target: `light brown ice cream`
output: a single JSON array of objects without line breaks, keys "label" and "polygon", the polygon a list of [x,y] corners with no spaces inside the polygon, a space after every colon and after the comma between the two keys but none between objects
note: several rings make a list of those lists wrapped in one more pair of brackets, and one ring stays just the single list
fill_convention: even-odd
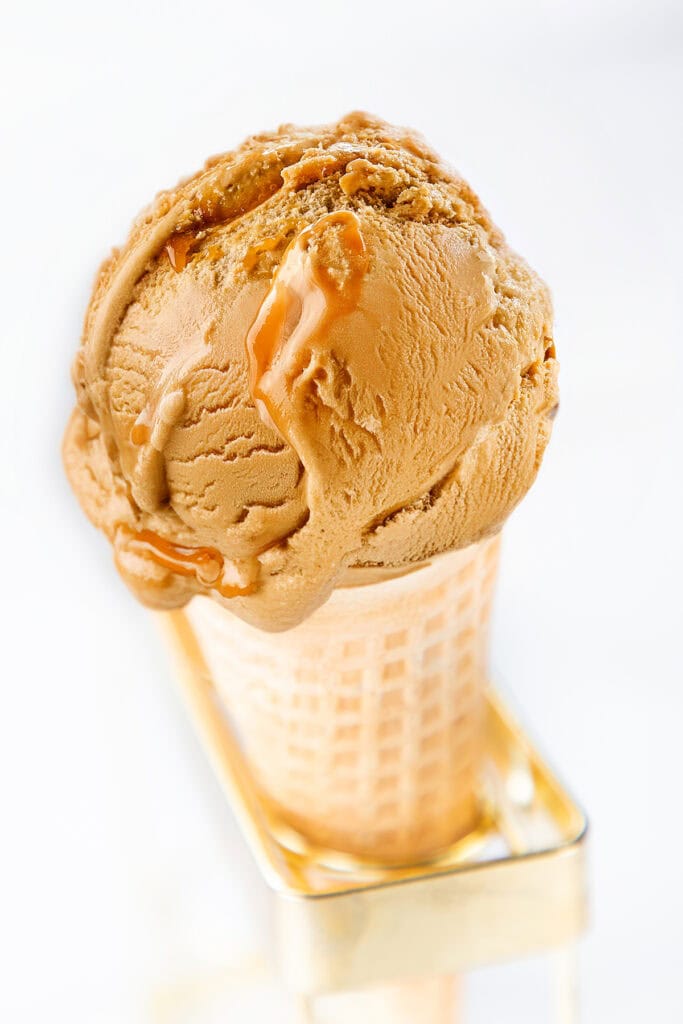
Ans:
[{"label": "light brown ice cream", "polygon": [[367,569],[399,572],[448,549],[463,547],[497,530],[535,479],[558,401],[549,294],[541,281],[507,245],[469,186],[414,134],[359,113],[330,126],[305,129],[290,126],[249,139],[237,150],[210,160],[203,171],[157,198],[98,274],[74,371],[78,402],[64,441],[68,476],[88,516],[113,542],[118,569],[139,598],[155,608],[182,605],[195,593],[209,593],[247,621],[269,630],[286,628],[304,619],[341,583],[368,578]]}]

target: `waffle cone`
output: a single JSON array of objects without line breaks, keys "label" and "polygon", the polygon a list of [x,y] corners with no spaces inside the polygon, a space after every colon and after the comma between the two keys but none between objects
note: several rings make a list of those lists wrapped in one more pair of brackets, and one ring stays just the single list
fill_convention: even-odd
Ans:
[{"label": "waffle cone", "polygon": [[283,818],[310,840],[318,844],[387,863],[409,862],[428,857],[470,831],[477,819],[476,774],[483,744],[482,728],[489,613],[497,563],[498,537],[435,559],[431,564],[394,580],[336,590],[325,605],[302,624],[283,634],[266,634],[246,624],[209,598],[195,597],[187,612],[212,678],[234,722],[259,785]]}]

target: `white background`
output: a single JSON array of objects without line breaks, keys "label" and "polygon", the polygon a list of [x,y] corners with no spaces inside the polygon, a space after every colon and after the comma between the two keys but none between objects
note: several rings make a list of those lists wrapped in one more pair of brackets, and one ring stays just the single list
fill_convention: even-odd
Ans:
[{"label": "white background", "polygon": [[[683,1015],[683,896],[681,888],[681,467],[683,370],[681,317],[683,18],[676,2],[470,3],[251,2],[19,3],[2,22],[2,244],[1,505],[4,659],[0,697],[0,859],[0,1019],[14,1022],[88,1024],[285,1019],[271,992],[244,1016],[217,1009],[229,988],[259,976],[260,887],[173,692],[163,651],[151,623],[115,576],[106,543],[86,524],[64,482],[59,461],[60,437],[72,400],[68,371],[95,267],[154,192],[250,133],[288,120],[316,123],[360,106],[418,129],[471,180],[509,238],[554,287],[563,406],[537,487],[509,522],[494,633],[495,658],[533,731],[591,812],[594,922],[581,954],[585,1022],[679,1021]],[[532,1023],[533,987],[514,982],[498,1000],[482,975],[478,983],[489,1008],[480,1021]]]}]

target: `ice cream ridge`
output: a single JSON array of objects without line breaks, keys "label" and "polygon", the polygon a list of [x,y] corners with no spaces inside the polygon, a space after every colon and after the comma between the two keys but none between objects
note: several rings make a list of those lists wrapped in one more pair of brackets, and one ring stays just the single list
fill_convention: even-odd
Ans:
[{"label": "ice cream ridge", "polygon": [[123,248],[114,251],[97,275],[73,372],[78,401],[65,435],[64,456],[68,476],[86,514],[110,538],[120,574],[140,600],[157,609],[182,606],[196,593],[207,594],[256,627],[280,631],[301,622],[336,588],[404,572],[443,552],[466,546],[497,531],[535,479],[557,406],[557,372],[548,289],[511,249],[469,186],[414,133],[356,112],[327,127],[301,128],[290,125],[251,138],[158,198],[138,217]]}]

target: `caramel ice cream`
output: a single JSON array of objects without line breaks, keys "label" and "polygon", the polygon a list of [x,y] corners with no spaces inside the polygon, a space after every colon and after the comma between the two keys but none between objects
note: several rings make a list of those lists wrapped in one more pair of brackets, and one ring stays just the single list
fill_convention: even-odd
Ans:
[{"label": "caramel ice cream", "polygon": [[65,437],[64,454],[68,476],[88,517],[111,539],[120,574],[143,602],[158,609],[183,605],[196,593],[211,595],[245,620],[268,631],[293,627],[323,603],[334,587],[407,571],[439,553],[467,546],[496,531],[535,479],[557,404],[557,373],[548,289],[511,249],[470,187],[414,134],[363,114],[353,114],[327,127],[282,129],[252,137],[235,151],[211,159],[202,171],[159,196],[135,223],[127,242],[103,264],[96,281],[74,370],[78,402]]}]

